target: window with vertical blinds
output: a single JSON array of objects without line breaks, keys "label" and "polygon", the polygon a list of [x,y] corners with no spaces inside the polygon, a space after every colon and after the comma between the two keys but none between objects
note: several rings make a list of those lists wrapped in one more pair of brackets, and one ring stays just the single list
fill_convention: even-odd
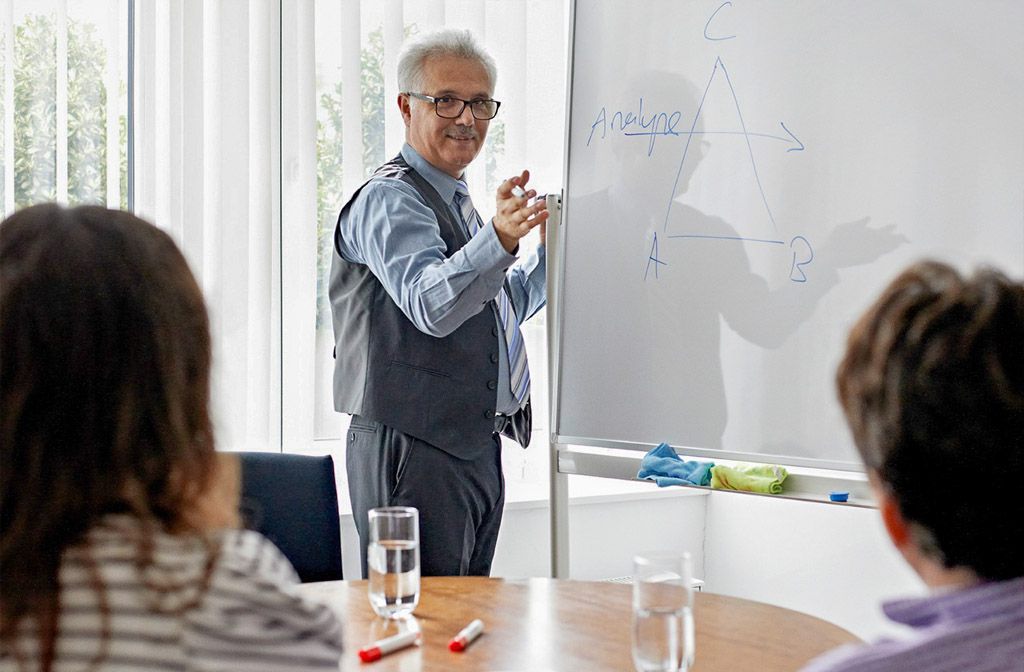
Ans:
[{"label": "window with vertical blinds", "polygon": [[127,207],[127,49],[127,0],[3,0],[0,4],[0,68],[2,75],[2,150],[0,154],[0,198],[5,216],[18,208],[44,201],[57,201],[68,204],[101,204],[117,207]]},{"label": "window with vertical blinds", "polygon": [[280,16],[282,3],[277,0],[135,0],[135,210],[171,234],[183,250],[208,302],[214,346],[212,397],[218,447],[229,450],[277,449],[280,445],[280,333],[280,175],[279,150]]},{"label": "window with vertical blinds", "polygon": [[[484,219],[493,215],[493,192],[500,181],[528,167],[539,192],[561,189],[564,123],[566,4],[559,0],[0,0],[0,71],[3,77],[0,199],[6,213],[34,202],[95,203],[128,208],[128,131],[133,131],[133,209],[171,234],[183,250],[208,300],[214,339],[213,397],[218,446],[225,449],[336,452],[348,419],[332,411],[331,384],[333,342],[327,292],[331,233],[342,202],[375,168],[400,150],[405,130],[397,105],[396,59],[406,36],[445,26],[472,29],[499,64],[495,96],[503,105],[490,127],[485,148],[466,174],[471,192]],[[535,431],[546,432],[546,359],[542,313],[524,326],[533,379]],[[129,6],[132,10],[134,82],[128,83]],[[128,90],[133,90],[132,120],[128,120]]]}]

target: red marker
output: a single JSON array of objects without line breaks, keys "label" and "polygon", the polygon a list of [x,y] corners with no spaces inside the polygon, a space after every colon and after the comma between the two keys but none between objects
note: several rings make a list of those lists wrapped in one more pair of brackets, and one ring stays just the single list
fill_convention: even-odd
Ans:
[{"label": "red marker", "polygon": [[419,643],[420,633],[418,630],[410,630],[410,631],[382,639],[375,642],[369,646],[359,650],[358,654],[362,662],[366,663],[375,661],[381,658],[382,656],[397,650]]},{"label": "red marker", "polygon": [[454,652],[461,652],[474,640],[483,632],[484,626],[483,622],[479,619],[475,619],[455,636],[449,643],[449,649]]}]

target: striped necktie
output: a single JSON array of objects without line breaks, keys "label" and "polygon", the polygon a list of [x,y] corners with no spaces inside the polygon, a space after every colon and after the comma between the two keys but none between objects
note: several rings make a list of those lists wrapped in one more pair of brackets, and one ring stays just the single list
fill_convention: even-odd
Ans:
[{"label": "striped necktie", "polygon": [[[496,300],[499,314],[503,327],[509,362],[509,379],[511,391],[521,408],[530,393],[530,377],[525,346],[518,322],[507,293],[503,284]],[[470,236],[474,236],[481,226],[481,220],[471,201],[466,184],[457,180],[455,199],[464,223]]]}]

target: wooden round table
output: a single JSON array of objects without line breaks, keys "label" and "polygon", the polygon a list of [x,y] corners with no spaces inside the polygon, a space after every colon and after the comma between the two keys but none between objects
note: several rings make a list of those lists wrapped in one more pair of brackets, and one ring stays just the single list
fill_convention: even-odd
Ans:
[{"label": "wooden round table", "polygon": [[[356,651],[378,639],[398,633],[398,625],[375,616],[367,600],[367,581],[342,581],[304,584],[299,588],[303,595],[331,605],[343,621],[345,649],[340,669],[407,672],[460,670],[542,672],[553,670],[572,672],[631,672],[631,586],[617,583],[543,579],[510,580],[478,577],[423,577],[421,599],[414,615],[423,634],[421,646],[397,651],[371,664],[362,664]],[[844,629],[807,614],[747,600],[699,592],[695,596],[696,659],[694,672],[793,671],[818,654],[841,644],[861,641]],[[449,652],[448,641],[475,617],[484,620],[485,632],[462,653]]]}]

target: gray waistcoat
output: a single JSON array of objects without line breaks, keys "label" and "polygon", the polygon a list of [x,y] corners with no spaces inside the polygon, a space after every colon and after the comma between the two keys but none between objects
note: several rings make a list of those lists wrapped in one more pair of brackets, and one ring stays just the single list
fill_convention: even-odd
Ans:
[{"label": "gray waistcoat", "polygon": [[[497,329],[493,308],[480,311],[444,339],[421,333],[392,300],[380,282],[365,265],[346,262],[338,252],[337,240],[346,234],[341,229],[341,220],[363,187],[359,188],[342,208],[336,228],[329,292],[332,307],[335,341],[334,399],[336,411],[363,416],[423,440],[459,458],[472,459],[493,446],[499,358],[497,348],[506,346]],[[378,169],[370,179],[385,177],[400,179],[412,186],[436,215],[448,258],[469,241],[466,233],[434,188],[399,155]],[[525,447],[530,439],[531,412],[530,403],[506,423],[502,432]]]}]

